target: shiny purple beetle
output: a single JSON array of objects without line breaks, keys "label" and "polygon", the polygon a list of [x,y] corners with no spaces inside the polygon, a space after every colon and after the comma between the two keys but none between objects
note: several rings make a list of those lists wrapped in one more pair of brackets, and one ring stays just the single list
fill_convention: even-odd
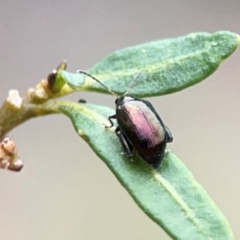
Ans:
[{"label": "shiny purple beetle", "polygon": [[[121,143],[125,154],[134,158],[137,152],[142,158],[144,160],[154,168],[158,168],[159,167],[164,156],[166,147],[168,142],[172,142],[173,138],[171,132],[165,124],[164,124],[152,105],[149,101],[144,100],[127,95],[133,84],[141,73],[141,71],[136,78],[132,82],[129,88],[123,96],[118,96],[115,102],[116,106],[116,114],[108,117],[111,125],[105,127],[113,127],[114,125],[111,119],[116,119],[118,124],[117,129],[116,127],[115,131]],[[117,95],[109,89],[102,83],[97,79],[90,74],[84,71],[79,70],[78,73],[82,73],[90,77],[96,81],[100,84],[111,93]]]}]

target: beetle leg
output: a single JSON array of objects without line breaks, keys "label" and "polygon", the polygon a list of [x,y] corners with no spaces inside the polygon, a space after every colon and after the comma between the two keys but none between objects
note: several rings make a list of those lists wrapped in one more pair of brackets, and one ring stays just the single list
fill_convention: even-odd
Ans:
[{"label": "beetle leg", "polygon": [[173,141],[173,137],[171,132],[169,128],[165,125],[165,129],[166,133],[165,132],[166,136],[166,142],[172,142]]},{"label": "beetle leg", "polygon": [[124,155],[125,154],[128,156],[132,156],[133,154],[133,149],[132,151],[131,146],[127,140],[121,132],[119,126],[118,126],[115,131],[115,132],[119,139],[124,151]]},{"label": "beetle leg", "polygon": [[131,162],[135,162],[135,159],[137,155],[137,153],[136,149],[133,149],[132,154]]},{"label": "beetle leg", "polygon": [[78,103],[86,103],[88,102],[84,99],[80,99],[79,98]]},{"label": "beetle leg", "polygon": [[[111,125],[109,126],[105,125],[105,128],[110,128],[114,126],[114,124],[112,120],[110,119],[116,119],[116,115],[111,115],[113,116],[109,116],[108,119]],[[116,132],[116,131],[115,130],[115,132]]]}]

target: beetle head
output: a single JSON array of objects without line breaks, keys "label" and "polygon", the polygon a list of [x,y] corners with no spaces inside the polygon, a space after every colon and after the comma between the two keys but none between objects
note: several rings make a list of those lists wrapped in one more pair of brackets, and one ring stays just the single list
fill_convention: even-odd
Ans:
[{"label": "beetle head", "polygon": [[128,95],[122,95],[124,96],[119,96],[115,101],[116,106],[122,105],[123,104],[127,101],[130,101],[134,99],[134,98]]}]

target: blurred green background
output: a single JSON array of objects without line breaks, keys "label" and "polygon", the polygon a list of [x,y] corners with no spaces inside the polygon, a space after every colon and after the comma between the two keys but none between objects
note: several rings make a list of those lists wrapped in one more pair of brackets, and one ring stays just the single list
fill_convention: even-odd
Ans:
[{"label": "blurred green background", "polygon": [[[56,115],[32,120],[17,128],[9,135],[17,141],[19,153],[25,164],[24,168],[19,174],[0,170],[0,240],[77,240],[81,239],[88,240],[96,239],[167,240],[171,239],[161,229],[140,210],[101,160],[97,158],[85,142],[76,135],[70,122],[66,117]],[[189,0],[179,1],[161,1],[157,0],[147,1],[115,1],[107,0],[79,1],[75,0],[59,1],[1,0],[0,5],[0,52],[1,56],[0,71],[1,77],[0,102],[4,101],[9,89],[19,89],[22,95],[29,87],[34,86],[64,59],[68,59],[68,70],[74,72],[78,69],[88,69],[99,60],[115,50],[153,40],[178,36],[193,32],[206,31],[229,30],[240,33],[240,2],[236,0],[228,1],[193,1]],[[168,96],[151,98],[153,104],[164,121],[170,128],[175,138],[173,143],[169,145],[170,149],[183,160],[229,220],[237,239],[240,239],[240,216],[239,212],[240,192],[239,188],[240,124],[240,110],[239,105],[240,93],[240,51],[238,50],[207,80],[191,88]],[[114,107],[114,97],[95,93],[77,93],[66,98],[75,101],[84,97],[87,101]]]}]

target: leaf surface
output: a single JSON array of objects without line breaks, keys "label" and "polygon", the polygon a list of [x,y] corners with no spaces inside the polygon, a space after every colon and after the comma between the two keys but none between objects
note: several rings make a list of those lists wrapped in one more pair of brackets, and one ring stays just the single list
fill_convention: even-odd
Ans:
[{"label": "leaf surface", "polygon": [[[179,91],[200,82],[206,78],[216,70],[222,62],[225,59],[235,51],[240,42],[240,38],[237,34],[225,31],[222,31],[211,34],[207,33],[194,33],[181,37],[151,42],[131,47],[116,51],[100,61],[88,71],[97,78],[109,88],[118,94],[123,94],[128,88],[131,82],[142,69],[142,72],[130,93],[139,97],[147,97],[167,94]],[[60,71],[58,75],[75,90],[80,90],[95,91],[107,93],[106,89],[92,79],[81,74],[74,74],[64,71]]]},{"label": "leaf surface", "polygon": [[131,162],[129,158],[121,154],[122,148],[118,139],[114,132],[114,129],[105,128],[105,125],[109,125],[107,118],[114,113],[114,110],[107,107],[90,104],[83,104],[60,102],[59,109],[71,119],[76,131],[90,146],[95,152],[105,163],[145,213],[166,231],[173,239],[186,240],[214,240],[230,240],[234,239],[233,234],[226,219],[209,197],[205,191],[196,181],[191,173],[181,161],[170,151],[166,153],[162,164],[160,168],[156,170],[139,158],[135,162]]}]

